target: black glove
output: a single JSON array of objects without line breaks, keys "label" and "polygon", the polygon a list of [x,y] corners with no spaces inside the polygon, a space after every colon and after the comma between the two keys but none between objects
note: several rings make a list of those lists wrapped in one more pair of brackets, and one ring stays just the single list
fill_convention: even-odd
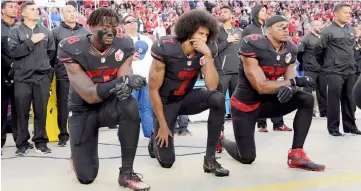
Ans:
[{"label": "black glove", "polygon": [[294,90],[292,87],[287,87],[283,86],[279,88],[278,88],[276,92],[277,93],[277,97],[280,103],[285,103],[289,101],[292,97],[295,91]]},{"label": "black glove", "polygon": [[145,86],[146,84],[146,78],[143,77],[139,75],[135,74],[131,75],[124,76],[125,79],[124,82],[134,89],[138,91],[139,90]]},{"label": "black glove", "polygon": [[132,88],[128,85],[124,83],[120,83],[122,84],[117,84],[114,88],[110,90],[110,93],[113,94],[115,93],[117,97],[121,100],[124,100],[130,97],[132,92]]},{"label": "black glove", "polygon": [[314,80],[313,78],[306,76],[302,76],[304,77],[295,77],[291,79],[290,78],[291,86],[305,87],[308,87],[315,88],[316,85]]}]

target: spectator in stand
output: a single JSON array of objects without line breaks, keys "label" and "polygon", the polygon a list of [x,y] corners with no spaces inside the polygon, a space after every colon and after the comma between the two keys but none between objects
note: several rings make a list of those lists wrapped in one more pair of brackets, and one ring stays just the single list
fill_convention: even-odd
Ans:
[{"label": "spectator in stand", "polygon": [[159,26],[155,27],[153,34],[156,38],[157,39],[158,39],[163,36],[164,36],[168,35],[166,33],[166,27],[165,29],[164,24],[162,20],[160,19],[158,19],[158,25]]},{"label": "spectator in stand", "polygon": [[[148,37],[138,33],[138,27],[137,22],[135,17],[131,15],[127,15],[123,20],[124,28],[126,34],[131,37],[135,45],[135,51],[132,64],[133,74],[137,74],[142,76],[148,79],[148,76],[152,60],[150,49],[153,44],[151,40]],[[133,90],[132,96],[137,100],[139,107],[139,113],[141,120],[143,133],[145,137],[149,138],[151,134],[153,127],[153,111],[148,92],[148,84],[138,91]]]},{"label": "spectator in stand", "polygon": [[52,24],[52,28],[54,28],[60,26],[60,24],[62,21],[60,14],[58,13],[58,9],[54,7],[55,8],[50,9],[52,10],[50,17],[51,15]]}]

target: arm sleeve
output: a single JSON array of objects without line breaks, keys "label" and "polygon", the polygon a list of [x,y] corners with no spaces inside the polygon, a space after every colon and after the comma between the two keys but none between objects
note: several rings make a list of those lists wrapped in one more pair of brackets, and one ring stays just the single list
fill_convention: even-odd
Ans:
[{"label": "arm sleeve", "polygon": [[59,44],[60,46],[58,48],[57,55],[57,59],[65,64],[72,63],[78,63],[74,60],[74,56],[65,49],[63,44],[66,43],[63,39]]},{"label": "arm sleeve", "polygon": [[321,36],[317,42],[315,46],[315,51],[314,49],[315,57],[318,63],[322,66],[323,66],[324,62],[324,58],[326,50],[329,40],[329,38],[330,34],[326,33],[321,33]]},{"label": "arm sleeve", "polygon": [[160,38],[158,41],[157,39],[157,41],[153,43],[151,50],[151,54],[153,58],[164,63],[165,63],[164,47],[164,43],[163,45]]},{"label": "arm sleeve", "polygon": [[25,42],[20,42],[16,29],[11,29],[10,32],[8,42],[10,53],[11,57],[16,58],[18,58],[26,56],[30,54],[33,50],[35,45],[30,38],[24,41]]},{"label": "arm sleeve", "polygon": [[239,54],[245,57],[257,58],[256,57],[256,48],[252,45],[252,41],[247,40],[249,39],[243,38],[241,42],[241,45]]}]

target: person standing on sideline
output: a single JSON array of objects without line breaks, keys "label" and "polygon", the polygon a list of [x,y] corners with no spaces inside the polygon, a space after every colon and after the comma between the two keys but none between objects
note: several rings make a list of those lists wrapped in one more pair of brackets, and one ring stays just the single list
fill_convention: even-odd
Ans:
[{"label": "person standing on sideline", "polygon": [[355,31],[353,27],[347,23],[351,21],[351,16],[352,10],[350,5],[342,3],[335,5],[333,12],[334,16],[334,21],[320,32],[321,36],[315,47],[315,54],[317,61],[323,68],[323,70],[327,72],[327,85],[328,93],[327,106],[328,104],[327,113],[327,126],[329,134],[333,136],[344,136],[339,132],[340,118],[340,105],[341,103],[343,129],[345,133],[349,133],[361,135],[361,131],[358,130],[355,121],[355,104],[352,97],[352,90],[355,83],[355,59],[354,55],[355,37]]},{"label": "person standing on sideline", "polygon": [[34,114],[34,135],[32,139],[38,152],[46,154],[52,151],[47,147],[48,139],[46,132],[46,127],[47,107],[50,91],[51,80],[53,71],[51,67],[50,62],[55,53],[55,43],[52,34],[46,27],[36,24],[39,16],[35,3],[28,1],[22,4],[20,8],[21,14],[24,20],[22,24],[11,29],[8,42],[11,55],[14,59],[13,67],[14,71],[15,106],[17,113],[18,136],[16,142],[17,150],[15,154],[18,156],[24,156],[29,148],[31,148],[28,142],[30,138],[28,123],[28,119],[31,103],[33,104]]},{"label": "person standing on sideline", "polygon": [[[255,5],[252,9],[251,13],[252,17],[252,23],[245,28],[242,32],[242,38],[244,38],[248,35],[253,34],[257,34],[266,35],[266,31],[264,25],[269,16],[267,12],[267,7],[264,5]],[[282,116],[278,117],[275,117],[271,118],[271,120],[273,124],[273,129],[276,131],[292,131],[292,129],[288,127],[284,124],[284,121]],[[262,118],[258,119],[257,124],[259,132],[268,132],[267,127],[267,119],[265,118]]]},{"label": "person standing on sideline", "polygon": [[14,141],[16,142],[17,134],[17,125],[16,112],[14,100],[14,88],[13,81],[11,73],[11,67],[13,60],[11,56],[10,57],[10,52],[8,44],[8,38],[10,29],[14,26],[16,16],[17,16],[16,2],[12,1],[3,1],[1,4],[1,11],[2,15],[1,26],[1,76],[2,74],[1,83],[1,148],[3,147],[6,141],[6,125],[8,111],[9,99],[11,104],[11,110],[12,132]]},{"label": "person standing on sideline", "polygon": [[230,97],[232,95],[236,87],[238,80],[238,69],[240,64],[240,60],[238,54],[240,48],[240,44],[241,30],[232,26],[232,22],[234,18],[233,11],[231,7],[226,5],[221,8],[221,18],[222,24],[220,27],[220,32],[217,40],[218,48],[218,53],[214,60],[215,65],[219,76],[219,84],[217,88],[225,96],[228,89]]},{"label": "person standing on sideline", "polygon": [[[58,136],[59,141],[58,145],[61,147],[64,147],[69,139],[69,135],[67,130],[68,108],[67,104],[68,104],[69,85],[69,81],[67,73],[65,68],[64,63],[57,59],[53,59],[53,66],[55,70],[56,82],[57,104],[58,114],[57,118],[58,126],[60,132]],[[59,11],[63,19],[63,22],[61,22],[59,27],[55,28],[52,32],[55,42],[55,46],[57,50],[59,42],[65,38],[78,35],[89,34],[89,31],[76,21],[77,17],[76,8],[72,5],[66,5]]]},{"label": "person standing on sideline", "polygon": [[[126,34],[131,37],[135,45],[135,51],[132,64],[133,73],[140,75],[148,79],[149,72],[152,60],[150,52],[150,47],[152,47],[153,43],[148,37],[138,33],[138,28],[137,21],[134,16],[128,15],[123,19],[124,29]],[[153,127],[153,111],[148,92],[148,84],[138,91],[133,90],[132,94],[134,98],[138,101],[139,107],[139,114],[141,119],[143,134],[145,137],[150,138]]]},{"label": "person standing on sideline", "polygon": [[[327,113],[327,86],[325,76],[321,71],[321,67],[316,60],[314,53],[315,44],[320,37],[319,33],[320,33],[322,27],[322,23],[318,20],[311,21],[311,32],[303,37],[300,42],[298,46],[298,53],[297,58],[303,67],[302,67],[305,73],[304,75],[313,78],[316,82],[316,94],[318,105],[320,117],[325,117]],[[312,88],[303,88],[307,92],[312,93]],[[314,116],[315,114],[315,108],[314,110]]]}]

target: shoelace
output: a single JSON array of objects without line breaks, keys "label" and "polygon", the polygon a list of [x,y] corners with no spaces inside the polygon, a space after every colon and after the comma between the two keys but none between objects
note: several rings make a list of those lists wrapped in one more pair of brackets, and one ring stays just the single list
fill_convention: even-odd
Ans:
[{"label": "shoelace", "polygon": [[143,175],[141,174],[132,172],[132,173],[129,174],[129,179],[135,181],[140,182],[138,181],[142,181]]}]

